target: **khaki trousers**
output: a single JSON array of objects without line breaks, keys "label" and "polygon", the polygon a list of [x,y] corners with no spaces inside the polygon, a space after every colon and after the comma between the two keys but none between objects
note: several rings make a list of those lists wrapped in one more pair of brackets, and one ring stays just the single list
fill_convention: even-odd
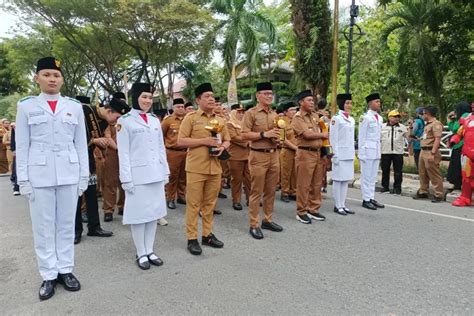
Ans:
[{"label": "khaki trousers", "polygon": [[272,220],[276,186],[278,182],[280,168],[279,167],[279,154],[277,151],[270,153],[259,152],[251,150],[249,156],[249,168],[251,176],[251,189],[249,205],[249,215],[250,227],[255,228],[260,226],[260,220],[259,216],[260,204],[263,194],[263,199],[264,221],[271,222]]},{"label": "khaki trousers", "polygon": [[166,197],[166,201],[174,201],[177,196],[181,198],[185,198],[186,182],[186,176],[185,167],[187,152],[185,151],[179,151],[167,149],[166,151],[170,172],[169,182],[165,185]]},{"label": "khaki trousers", "polygon": [[286,148],[282,148],[280,155],[281,169],[281,177],[280,181],[281,187],[281,195],[294,195],[296,192],[296,178],[295,155],[295,151]]},{"label": "khaki trousers", "polygon": [[187,172],[186,201],[186,235],[188,240],[198,239],[198,226],[199,210],[202,214],[202,236],[207,236],[212,233],[213,221],[213,211],[214,211],[220,189],[221,174],[213,175],[202,174]]},{"label": "khaki trousers", "polygon": [[241,203],[242,187],[243,184],[243,189],[245,193],[247,201],[249,198],[249,194],[251,185],[250,180],[250,173],[248,164],[248,160],[229,160],[229,164],[231,176],[231,180],[232,202],[235,203]]},{"label": "khaki trousers", "polygon": [[434,161],[429,161],[428,159],[432,153],[428,150],[422,150],[420,154],[419,163],[419,171],[420,187],[418,193],[422,194],[429,193],[429,182],[431,181],[437,198],[443,198],[444,193],[443,188],[443,178],[440,172],[440,163],[442,158],[439,150],[434,157]]},{"label": "khaki trousers", "polygon": [[297,184],[298,191],[297,196],[297,215],[304,215],[308,212],[314,213],[318,213],[321,203],[321,191],[322,179],[324,172],[324,167],[321,162],[320,153],[319,151],[309,151],[301,149],[298,149],[296,153]]},{"label": "khaki trousers", "polygon": [[8,173],[9,169],[8,165],[7,152],[6,146],[0,142],[0,174],[3,174]]},{"label": "khaki trousers", "polygon": [[102,186],[103,206],[104,213],[113,213],[116,204],[118,209],[124,209],[125,194],[120,184],[119,175],[119,165],[118,156],[117,152],[112,150],[108,150],[106,158],[102,168],[102,180],[103,188]]}]

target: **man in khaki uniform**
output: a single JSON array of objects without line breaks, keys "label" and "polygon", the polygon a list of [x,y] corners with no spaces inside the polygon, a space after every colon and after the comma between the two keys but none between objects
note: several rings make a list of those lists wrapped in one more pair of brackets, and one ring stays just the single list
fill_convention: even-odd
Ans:
[{"label": "man in khaki uniform", "polygon": [[322,173],[323,165],[321,159],[321,154],[322,140],[328,138],[328,132],[320,132],[319,122],[320,118],[314,110],[314,99],[310,90],[306,90],[301,92],[296,96],[301,109],[295,115],[292,122],[292,126],[296,135],[298,142],[298,148],[296,152],[297,186],[298,191],[297,196],[297,212],[296,219],[305,224],[311,224],[312,220],[324,221],[325,217],[318,212],[321,205],[321,197]]},{"label": "man in khaki uniform", "polygon": [[177,146],[178,134],[181,124],[186,114],[184,105],[184,101],[181,97],[173,100],[173,114],[166,117],[161,123],[167,155],[167,158],[170,170],[170,175],[168,184],[165,186],[167,205],[168,208],[172,209],[176,208],[175,200],[177,196],[177,203],[185,205],[186,175],[185,168],[186,162],[187,148],[182,148]]},{"label": "man in khaki uniform", "polygon": [[[271,109],[273,98],[272,84],[270,82],[258,83],[256,95],[257,105],[246,112],[244,116],[242,127],[242,139],[250,141],[249,168],[251,176],[251,189],[249,205],[250,235],[256,239],[260,239],[264,238],[261,228],[277,232],[283,231],[282,227],[272,221],[275,193],[275,189],[278,181],[280,169],[279,164],[279,154],[277,148],[280,142],[280,132],[275,123],[277,116],[276,112]],[[263,209],[265,215],[260,227],[260,221],[259,214],[262,195],[263,193]]]},{"label": "man in khaki uniform", "polygon": [[439,149],[443,130],[443,124],[436,119],[437,111],[437,107],[430,106],[423,109],[423,118],[426,123],[423,135],[420,142],[421,148],[419,163],[419,171],[420,187],[414,198],[419,199],[428,198],[429,187],[429,183],[431,180],[435,193],[432,203],[437,203],[443,201],[444,197],[443,182],[443,178],[440,172],[440,164],[442,157]]},{"label": "man in khaki uniform", "polygon": [[6,153],[8,164],[8,172],[10,173],[12,172],[13,154],[11,148],[11,138],[13,126],[8,120],[3,123],[8,126],[8,130],[7,131],[3,136],[2,142],[6,149]]},{"label": "man in khaki uniform", "polygon": [[[210,83],[203,83],[195,89],[196,101],[199,107],[198,111],[186,115],[180,126],[177,145],[189,149],[186,160],[187,183],[186,192],[186,233],[188,241],[188,249],[192,255],[200,255],[202,250],[197,240],[198,234],[198,213],[202,212],[202,244],[216,248],[221,248],[225,245],[212,234],[213,220],[213,213],[220,188],[222,169],[218,157],[230,146],[230,140],[224,120],[213,113],[215,101],[212,87]],[[214,137],[210,130],[213,126],[218,129]]]},{"label": "man in khaki uniform", "polygon": [[284,113],[283,117],[286,123],[285,132],[285,138],[280,153],[281,171],[280,175],[281,193],[281,200],[288,203],[291,200],[296,200],[296,177],[295,156],[297,148],[297,144],[294,132],[291,126],[291,123],[297,109],[293,102],[288,102],[280,106]]},{"label": "man in khaki uniform", "polygon": [[7,119],[3,119],[1,120],[0,129],[0,175],[3,174],[7,174],[9,169],[8,167],[7,150],[6,146],[3,143],[3,136],[8,132],[10,123]]}]

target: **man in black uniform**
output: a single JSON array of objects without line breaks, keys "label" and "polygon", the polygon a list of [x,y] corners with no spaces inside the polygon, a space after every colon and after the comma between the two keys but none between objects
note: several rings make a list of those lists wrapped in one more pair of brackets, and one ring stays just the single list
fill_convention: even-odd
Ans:
[{"label": "man in black uniform", "polygon": [[[88,189],[84,192],[86,201],[88,222],[88,236],[105,237],[111,237],[113,233],[102,229],[100,225],[97,195],[97,182],[95,161],[93,153],[96,145],[102,149],[106,149],[108,140],[102,135],[109,124],[108,120],[116,120],[123,114],[128,113],[128,107],[125,102],[117,99],[106,106],[99,109],[90,106],[90,98],[81,96],[75,98],[81,102],[85,116],[87,138],[89,146],[88,148],[90,176]],[[74,244],[80,243],[83,230],[82,224],[81,207],[81,201],[79,198],[76,212],[75,235]]]}]

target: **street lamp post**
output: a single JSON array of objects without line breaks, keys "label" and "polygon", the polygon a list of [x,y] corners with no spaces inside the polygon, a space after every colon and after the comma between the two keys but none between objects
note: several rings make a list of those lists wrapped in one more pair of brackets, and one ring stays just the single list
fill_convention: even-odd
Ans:
[{"label": "street lamp post", "polygon": [[[348,48],[348,52],[346,70],[346,75],[345,92],[350,94],[350,78],[352,66],[352,53],[353,49],[354,35],[357,35],[356,40],[361,36],[365,34],[361,29],[355,22],[355,18],[359,16],[359,6],[355,4],[355,0],[353,0],[350,9],[350,19],[349,32],[344,31],[344,37],[349,41]],[[354,33],[354,27],[357,28],[358,33]]]}]

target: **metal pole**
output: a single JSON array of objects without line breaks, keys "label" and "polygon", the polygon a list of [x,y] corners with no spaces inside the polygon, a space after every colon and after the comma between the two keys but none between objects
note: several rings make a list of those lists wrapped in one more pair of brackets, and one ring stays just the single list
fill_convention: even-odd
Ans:
[{"label": "metal pole", "polygon": [[353,28],[355,24],[355,15],[353,9],[354,11],[355,5],[355,0],[352,0],[352,3],[350,11],[351,15],[349,31],[349,35],[348,42],[349,40],[347,62],[346,73],[345,93],[350,93],[350,86],[351,64],[352,59],[353,43]]},{"label": "metal pole", "polygon": [[332,62],[332,76],[331,99],[331,114],[334,115],[337,113],[336,96],[337,98],[337,79],[338,57],[338,28],[339,6],[339,0],[334,0],[333,28],[333,39]]}]

